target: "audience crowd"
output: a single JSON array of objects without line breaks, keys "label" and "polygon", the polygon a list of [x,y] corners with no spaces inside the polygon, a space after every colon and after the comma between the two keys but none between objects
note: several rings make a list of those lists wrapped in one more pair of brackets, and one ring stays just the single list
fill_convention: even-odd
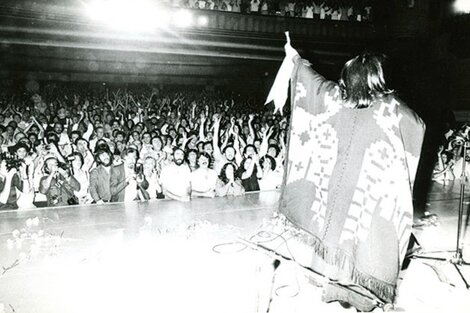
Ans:
[{"label": "audience crowd", "polygon": [[256,100],[233,93],[207,89],[199,90],[189,88],[140,86],[125,89],[103,85],[73,85],[50,83],[40,88],[34,83],[23,92],[12,93],[13,86],[4,85],[0,100],[0,148],[0,209],[20,209],[43,205],[54,206],[159,199],[163,198],[187,201],[195,197],[238,196],[246,192],[279,188],[282,182],[286,147],[287,116],[273,115],[272,109],[259,104]]},{"label": "audience crowd", "polygon": [[359,21],[369,21],[372,17],[372,0],[363,0],[359,1],[347,0],[173,0],[172,5],[176,7],[236,12],[252,14],[273,15],[328,20]]}]

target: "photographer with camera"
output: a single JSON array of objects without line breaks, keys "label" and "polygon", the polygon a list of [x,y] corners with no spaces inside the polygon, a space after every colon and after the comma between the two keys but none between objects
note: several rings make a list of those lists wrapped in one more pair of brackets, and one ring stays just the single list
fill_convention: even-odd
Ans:
[{"label": "photographer with camera", "polygon": [[111,170],[110,180],[111,198],[111,202],[129,202],[137,200],[148,200],[148,195],[146,191],[149,185],[143,173],[143,167],[141,163],[137,165],[137,161],[139,158],[139,153],[137,150],[128,148],[124,150],[122,155],[123,159],[123,163],[113,166]]},{"label": "photographer with camera", "polygon": [[47,199],[47,206],[63,206],[71,204],[78,204],[78,201],[73,192],[80,190],[80,184],[77,180],[71,173],[66,163],[58,163],[58,159],[52,156],[46,159],[44,163],[43,171],[46,175],[41,178],[39,189],[40,192],[46,195]]},{"label": "photographer with camera", "polygon": [[27,176],[25,177],[23,172],[19,170],[20,166],[20,162],[16,159],[5,153],[2,153],[0,157],[1,158],[0,165],[0,210],[14,210],[18,209],[17,200],[17,190],[23,191],[24,180],[27,180]]}]

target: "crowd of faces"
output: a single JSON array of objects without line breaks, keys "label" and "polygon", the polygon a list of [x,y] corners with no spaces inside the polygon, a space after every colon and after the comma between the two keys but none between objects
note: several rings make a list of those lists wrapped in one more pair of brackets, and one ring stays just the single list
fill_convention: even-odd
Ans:
[{"label": "crowd of faces", "polygon": [[[36,85],[21,93],[13,91],[15,86],[7,85],[1,99],[0,124],[0,145],[3,152],[0,173],[0,209],[11,209],[33,207],[39,204],[54,205],[87,204],[109,202],[147,200],[165,198],[187,201],[195,197],[236,196],[247,192],[280,188],[284,167],[286,135],[288,126],[288,116],[273,115],[272,108],[263,106],[261,100],[249,95],[198,87],[133,86],[124,88],[117,86],[48,83],[43,86]],[[108,173],[110,181],[101,182],[103,175],[97,173]],[[103,192],[103,185],[109,190]]]}]

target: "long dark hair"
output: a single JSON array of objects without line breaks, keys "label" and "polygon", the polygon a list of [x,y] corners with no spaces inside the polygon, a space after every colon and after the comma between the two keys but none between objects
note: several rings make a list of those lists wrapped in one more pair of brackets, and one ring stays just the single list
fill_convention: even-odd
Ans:
[{"label": "long dark hair", "polygon": [[386,87],[382,64],[386,57],[382,55],[366,54],[362,54],[346,62],[341,72],[341,77],[339,83],[343,100],[351,103],[355,105],[355,108],[365,108],[370,106],[374,99],[383,95],[394,92]]},{"label": "long dark hair", "polygon": [[227,167],[231,166],[233,167],[234,179],[238,178],[237,171],[238,173],[236,165],[230,162],[227,162],[222,168],[220,172],[220,173],[219,177],[221,181],[225,184],[227,184],[229,180],[228,179],[226,175],[226,171]]}]

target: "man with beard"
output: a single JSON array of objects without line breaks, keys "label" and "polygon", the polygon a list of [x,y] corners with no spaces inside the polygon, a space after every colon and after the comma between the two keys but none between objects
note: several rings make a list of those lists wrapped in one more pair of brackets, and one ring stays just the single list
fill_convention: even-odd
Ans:
[{"label": "man with beard", "polygon": [[134,149],[128,148],[122,153],[123,163],[113,166],[111,172],[110,179],[111,201],[114,202],[130,202],[143,197],[138,194],[146,193],[145,191],[149,185],[143,174],[143,168],[136,170],[136,164],[139,157],[138,151]]},{"label": "man with beard", "polygon": [[90,173],[90,182],[89,191],[94,203],[101,204],[111,201],[110,177],[111,173],[111,166],[113,161],[111,152],[107,149],[101,148],[96,151],[95,156],[95,161],[97,166]]},{"label": "man with beard", "polygon": [[191,173],[189,167],[185,162],[185,154],[183,150],[179,148],[175,148],[173,155],[173,159],[172,163],[163,168],[161,174],[160,179],[165,197],[176,200],[181,201],[190,201],[191,183]]}]

